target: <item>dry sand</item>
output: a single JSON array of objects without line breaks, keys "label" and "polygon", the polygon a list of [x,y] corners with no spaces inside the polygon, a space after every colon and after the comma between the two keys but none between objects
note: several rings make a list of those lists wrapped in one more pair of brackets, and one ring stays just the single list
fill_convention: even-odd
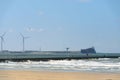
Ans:
[{"label": "dry sand", "polygon": [[53,72],[47,71],[49,72],[45,71],[15,71],[17,70],[9,71],[2,71],[1,69],[0,74],[0,80],[120,80],[120,74],[101,73],[94,73],[78,72]]}]

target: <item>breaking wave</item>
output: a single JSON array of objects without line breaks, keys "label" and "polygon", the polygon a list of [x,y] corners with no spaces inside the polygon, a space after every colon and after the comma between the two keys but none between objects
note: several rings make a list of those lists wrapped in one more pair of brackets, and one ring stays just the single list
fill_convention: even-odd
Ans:
[{"label": "breaking wave", "polygon": [[93,59],[77,60],[58,60],[42,61],[29,61],[29,60],[26,62],[10,62],[12,61],[2,62],[0,64],[0,69],[3,70],[14,70],[12,69],[17,70],[17,69],[22,70],[48,70],[63,71],[85,71],[100,72],[116,72],[120,73],[120,58],[113,59],[109,58],[102,58],[98,59]]}]

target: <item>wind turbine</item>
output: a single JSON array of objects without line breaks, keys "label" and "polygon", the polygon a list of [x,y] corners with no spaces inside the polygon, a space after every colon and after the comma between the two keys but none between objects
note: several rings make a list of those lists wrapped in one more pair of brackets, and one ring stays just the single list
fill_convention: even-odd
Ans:
[{"label": "wind turbine", "polygon": [[4,37],[6,33],[5,33],[0,36],[1,42],[1,51],[3,51],[3,47]]},{"label": "wind turbine", "polygon": [[23,53],[25,50],[25,39],[26,39],[30,38],[28,37],[23,36],[20,32],[21,38],[22,36],[23,48]]}]

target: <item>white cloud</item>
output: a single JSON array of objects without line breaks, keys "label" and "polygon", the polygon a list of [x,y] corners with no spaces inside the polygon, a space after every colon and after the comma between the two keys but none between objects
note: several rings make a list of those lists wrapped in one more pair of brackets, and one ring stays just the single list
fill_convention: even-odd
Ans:
[{"label": "white cloud", "polygon": [[7,31],[9,32],[14,32],[14,28],[13,30],[12,28]]},{"label": "white cloud", "polygon": [[35,28],[29,27],[25,29],[27,30],[25,31],[30,32],[43,32],[45,30],[41,28]]},{"label": "white cloud", "polygon": [[63,29],[63,27],[57,27],[58,32],[59,31],[62,31]]},{"label": "white cloud", "polygon": [[38,14],[40,16],[44,15],[44,12],[43,11],[39,11]]},{"label": "white cloud", "polygon": [[29,32],[34,32],[35,30],[36,29],[30,27],[25,30]]},{"label": "white cloud", "polygon": [[42,29],[38,29],[38,32],[43,32],[45,30],[41,28]]},{"label": "white cloud", "polygon": [[83,3],[87,3],[93,1],[91,0],[79,0],[79,2]]}]

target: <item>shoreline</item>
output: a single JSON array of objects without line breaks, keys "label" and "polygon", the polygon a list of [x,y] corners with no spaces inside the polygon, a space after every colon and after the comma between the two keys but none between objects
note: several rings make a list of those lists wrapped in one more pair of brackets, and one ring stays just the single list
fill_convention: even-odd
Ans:
[{"label": "shoreline", "polygon": [[0,69],[0,73],[2,71],[25,71],[38,72],[56,72],[65,73],[63,72],[68,73],[86,73],[99,74],[120,74],[120,72],[112,72],[98,71],[84,71],[70,70],[50,70],[46,69],[48,70],[42,69],[44,70],[40,69],[36,70],[38,69],[3,69],[5,70]]},{"label": "shoreline", "polygon": [[23,70],[0,70],[0,80],[120,80],[120,73],[100,73],[94,72],[96,73],[92,72],[67,72],[51,71],[39,71]]}]

